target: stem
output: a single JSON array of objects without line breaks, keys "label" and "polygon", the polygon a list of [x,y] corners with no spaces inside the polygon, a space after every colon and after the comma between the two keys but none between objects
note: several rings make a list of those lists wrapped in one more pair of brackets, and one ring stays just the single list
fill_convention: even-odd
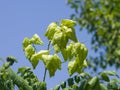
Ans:
[{"label": "stem", "polygon": [[[43,80],[43,82],[45,82],[47,70],[46,66],[45,68]],[[47,50],[49,50],[51,41],[49,41],[48,45]]]},{"label": "stem", "polygon": [[45,68],[43,80],[43,82],[45,82],[46,76],[47,68]]}]

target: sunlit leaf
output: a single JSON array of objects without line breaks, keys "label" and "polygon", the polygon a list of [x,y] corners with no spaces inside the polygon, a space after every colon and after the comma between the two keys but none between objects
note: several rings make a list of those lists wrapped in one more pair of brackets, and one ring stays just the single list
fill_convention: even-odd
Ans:
[{"label": "sunlit leaf", "polygon": [[71,42],[66,48],[67,56],[69,59],[70,61],[74,56],[73,50],[75,48],[73,47],[74,45],[75,44]]},{"label": "sunlit leaf", "polygon": [[56,85],[53,89],[52,87],[52,90],[60,90],[60,85]]},{"label": "sunlit leaf", "polygon": [[63,29],[65,33],[67,38],[73,40],[74,42],[78,42],[77,41],[75,30],[74,28],[69,28],[66,26],[62,26],[62,30]]},{"label": "sunlit leaf", "polygon": [[63,19],[61,22],[62,27],[63,26],[66,26],[72,28],[76,25],[76,22],[72,20],[67,19]]},{"label": "sunlit leaf", "polygon": [[104,84],[100,84],[100,90],[108,90],[108,89]]},{"label": "sunlit leaf", "polygon": [[[61,50],[61,48],[65,48],[67,44],[68,40],[65,34],[61,31],[56,31],[56,32],[53,37],[52,42],[53,45],[57,44],[60,48]],[[64,43],[63,44],[63,42],[64,42]]]},{"label": "sunlit leaf", "polygon": [[32,38],[30,40],[31,43],[34,44],[43,45],[43,42],[40,37],[36,34],[34,34]]},{"label": "sunlit leaf", "polygon": [[47,50],[42,50],[37,53],[33,54],[30,60],[30,62],[31,62],[34,69],[35,69],[39,61],[40,60],[44,59],[42,57],[42,55],[48,55],[49,53],[49,51]]},{"label": "sunlit leaf", "polygon": [[25,66],[23,66],[25,67],[18,68],[18,73],[22,73],[26,70],[31,68]]},{"label": "sunlit leaf", "polygon": [[60,52],[60,47],[56,44],[52,47],[54,47],[55,54],[56,53]]},{"label": "sunlit leaf", "polygon": [[23,51],[30,43],[30,39],[26,37],[25,39],[24,37],[23,44],[22,43],[23,46]]},{"label": "sunlit leaf", "polygon": [[63,34],[63,32],[61,31],[56,31],[56,32],[53,37],[52,42],[52,44],[56,44],[59,43],[60,45]]},{"label": "sunlit leaf", "polygon": [[35,52],[35,51],[32,45],[28,45],[25,49],[25,54],[28,59],[32,58],[31,57]]},{"label": "sunlit leaf", "polygon": [[58,68],[60,71],[61,67],[61,61],[59,57],[55,54],[53,55],[42,55],[42,58],[46,67],[49,72],[50,77],[54,76],[55,73]]},{"label": "sunlit leaf", "polygon": [[98,79],[98,77],[96,76],[94,77],[87,83],[92,87],[97,83]]},{"label": "sunlit leaf", "polygon": [[57,23],[53,22],[48,26],[46,33],[45,32],[45,36],[50,40],[52,40],[53,37],[55,32],[56,32],[57,28],[56,30],[57,26]]},{"label": "sunlit leaf", "polygon": [[90,77],[89,73],[83,72],[79,75],[83,78],[88,77]]},{"label": "sunlit leaf", "polygon": [[68,54],[66,53],[68,53],[66,49],[62,49],[61,52],[63,57],[66,62],[68,58]]},{"label": "sunlit leaf", "polygon": [[61,85],[61,87],[63,90],[66,86],[66,82],[61,82],[60,87]]},{"label": "sunlit leaf", "polygon": [[119,87],[117,83],[117,82],[114,81],[116,80],[110,80],[109,86],[110,84],[111,88],[113,88],[117,90],[118,89],[119,90],[118,87]]},{"label": "sunlit leaf", "polygon": [[114,71],[107,70],[107,71],[102,72],[101,75],[104,74],[113,76],[117,76],[116,72]]},{"label": "sunlit leaf", "polygon": [[88,65],[86,60],[84,60],[83,65],[85,67],[89,66]]},{"label": "sunlit leaf", "polygon": [[68,64],[68,71],[70,76],[77,71],[78,66],[75,60],[74,61],[70,61]]}]

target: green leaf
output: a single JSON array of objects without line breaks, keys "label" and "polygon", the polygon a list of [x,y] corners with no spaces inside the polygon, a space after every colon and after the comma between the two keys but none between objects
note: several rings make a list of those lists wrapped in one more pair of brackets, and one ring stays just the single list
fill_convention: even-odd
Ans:
[{"label": "green leaf", "polygon": [[9,62],[13,63],[14,62],[18,62],[18,61],[15,57],[11,56],[9,56],[6,58],[7,62]]},{"label": "green leaf", "polygon": [[74,78],[75,82],[78,83],[80,82],[80,78],[77,74]]},{"label": "green leaf", "polygon": [[95,86],[96,82],[97,84],[98,78],[97,76],[93,77],[88,83],[91,87]]},{"label": "green leaf", "polygon": [[116,90],[120,90],[120,79],[119,78],[115,78],[111,80],[110,79],[109,85],[110,87],[115,89]]},{"label": "green leaf", "polygon": [[62,90],[74,90],[72,88],[68,87],[69,88],[65,88]]},{"label": "green leaf", "polygon": [[42,50],[37,53],[33,54],[30,60],[30,62],[31,62],[34,69],[35,69],[39,61],[39,60],[43,60],[42,55],[48,55],[49,54],[49,50]]},{"label": "green leaf", "polygon": [[117,83],[120,84],[120,79],[115,78],[110,81],[112,81]]},{"label": "green leaf", "polygon": [[34,69],[35,69],[39,62],[39,60],[37,59],[31,59],[31,63]]},{"label": "green leaf", "polygon": [[71,86],[74,84],[73,79],[74,78],[70,78],[66,81],[68,81],[68,85]]},{"label": "green leaf", "polygon": [[105,74],[113,76],[117,76],[117,75],[115,71],[111,71],[107,70],[109,71],[105,71],[100,74],[106,73]]},{"label": "green leaf", "polygon": [[56,44],[52,47],[54,47],[55,54],[56,53],[60,52],[60,47]]},{"label": "green leaf", "polygon": [[108,82],[110,81],[108,75],[105,73],[101,73],[101,75],[102,79]]},{"label": "green leaf", "polygon": [[[56,44],[61,48],[59,49],[63,48],[67,48],[66,47],[68,40],[65,34],[64,35],[64,31],[63,33],[60,29],[59,31],[56,31],[51,42],[54,46]],[[64,42],[64,43],[63,44],[63,42]]]},{"label": "green leaf", "polygon": [[44,82],[35,82],[33,88],[33,90],[46,90],[46,83]]},{"label": "green leaf", "polygon": [[63,29],[67,38],[73,40],[75,42],[77,42],[77,37],[76,36],[75,29],[71,28],[69,28],[66,26],[62,26],[61,29],[62,27],[62,31]]},{"label": "green leaf", "polygon": [[116,49],[118,50],[115,50],[115,53],[120,56],[120,49]]},{"label": "green leaf", "polygon": [[57,28],[56,30],[57,26],[57,23],[53,22],[48,26],[46,33],[45,32],[45,36],[50,40],[52,40],[53,37],[55,32],[56,32]]},{"label": "green leaf", "polygon": [[67,62],[68,56],[68,54],[66,53],[68,53],[66,49],[62,49],[61,52],[65,62],[66,60]]},{"label": "green leaf", "polygon": [[89,66],[87,65],[87,61],[85,60],[84,60],[83,65],[85,67]]},{"label": "green leaf", "polygon": [[34,34],[32,38],[30,40],[31,43],[34,44],[43,45],[43,42],[37,34]]},{"label": "green leaf", "polygon": [[[80,49],[84,51],[81,51],[80,55],[81,53],[84,60],[85,59],[86,59],[88,52],[88,50],[85,45],[81,43],[81,48]],[[83,54],[82,55],[82,53],[83,53]]]},{"label": "green leaf", "polygon": [[18,68],[18,73],[22,73],[26,70],[31,68],[25,66],[23,66],[25,67]]},{"label": "green leaf", "polygon": [[60,85],[56,85],[52,90],[60,90]]},{"label": "green leaf", "polygon": [[90,77],[89,73],[86,73],[84,72],[79,75],[83,78],[88,77]]},{"label": "green leaf", "polygon": [[60,45],[61,41],[61,40],[63,36],[63,32],[59,30],[58,32],[57,30],[53,37],[52,42],[51,42],[53,45],[59,43]]},{"label": "green leaf", "polygon": [[74,44],[72,41],[69,45],[69,46],[66,47],[67,55],[67,56],[69,59],[70,60],[74,57],[73,50],[74,46],[73,48]]},{"label": "green leaf", "polygon": [[61,86],[62,89],[66,88],[66,82],[61,82],[60,86]]},{"label": "green leaf", "polygon": [[60,56],[56,56],[58,55],[56,54],[52,55],[42,55],[42,58],[45,65],[49,72],[50,77],[54,76],[55,73],[58,68],[60,71],[61,67],[61,61],[59,57]]},{"label": "green leaf", "polygon": [[23,44],[22,43],[23,46],[23,51],[30,43],[30,39],[26,37],[25,39],[24,37]]},{"label": "green leaf", "polygon": [[48,55],[49,54],[49,50],[40,50],[40,51],[32,55],[31,60],[31,61],[35,59],[38,60],[42,60],[42,55]]},{"label": "green leaf", "polygon": [[74,54],[72,55],[76,55],[80,53],[81,43],[80,42],[76,42],[73,47],[72,53]]},{"label": "green leaf", "polygon": [[5,72],[0,76],[4,79],[7,79],[9,77],[7,72]]},{"label": "green leaf", "polygon": [[72,32],[68,32],[66,33],[68,38],[74,41],[75,42],[77,42],[78,41],[76,35],[75,31],[76,30],[72,29]]},{"label": "green leaf", "polygon": [[105,71],[101,73],[101,75],[102,79],[109,82],[109,75],[112,76],[117,76],[116,72],[114,71]]},{"label": "green leaf", "polygon": [[27,59],[30,59],[31,57],[35,52],[35,51],[32,45],[28,45],[25,49],[25,55]]},{"label": "green leaf", "polygon": [[104,84],[100,84],[100,90],[108,90],[108,89]]},{"label": "green leaf", "polygon": [[111,88],[113,88],[117,90],[118,89],[119,90],[118,87],[117,82],[114,81],[116,80],[110,80],[109,86],[110,84]]},{"label": "green leaf", "polygon": [[70,61],[68,64],[68,71],[70,76],[77,71],[78,65],[75,60],[74,61]]},{"label": "green leaf", "polygon": [[79,90],[79,88],[77,84],[73,84],[72,87],[73,90]]},{"label": "green leaf", "polygon": [[67,19],[63,19],[61,22],[61,26],[66,26],[70,28],[73,28],[76,24],[76,22],[72,20]]},{"label": "green leaf", "polygon": [[68,64],[68,70],[70,77],[73,73],[78,72],[80,74],[82,72],[82,68],[86,65],[86,61],[84,60],[82,60],[77,57],[76,58],[74,61],[70,61]]},{"label": "green leaf", "polygon": [[80,82],[79,90],[86,90],[86,88],[88,85],[88,81],[84,79]]},{"label": "green leaf", "polygon": [[77,68],[77,72],[80,74],[82,71],[83,66],[84,62],[85,61],[79,58],[80,57],[76,57],[76,62],[78,67]]}]

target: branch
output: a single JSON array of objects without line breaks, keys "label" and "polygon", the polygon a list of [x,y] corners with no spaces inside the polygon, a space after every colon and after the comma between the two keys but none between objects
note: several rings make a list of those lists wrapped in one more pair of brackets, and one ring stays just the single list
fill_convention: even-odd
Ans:
[{"label": "branch", "polygon": [[[43,82],[45,82],[47,70],[47,68],[45,68],[43,80]],[[51,41],[49,41],[48,45],[47,50],[49,50]]]},{"label": "branch", "polygon": [[[0,72],[5,72],[3,71],[7,72],[8,77],[12,80],[13,80],[14,85],[15,83],[20,89],[20,87],[24,90],[33,90],[31,86],[29,86],[28,82],[21,77],[19,76],[10,68],[9,67],[11,63],[9,62],[4,63],[6,64],[2,64],[4,65],[0,68]],[[6,88],[5,90],[7,90]],[[0,76],[0,78],[1,78],[1,77]],[[4,82],[3,81],[3,83],[4,83]]]},{"label": "branch", "polygon": [[19,87],[22,87],[23,90],[33,90],[31,86],[28,85],[27,81],[26,81],[21,77],[16,74],[12,69],[8,68],[6,71],[8,72],[8,76],[12,79],[14,84],[15,84]]}]

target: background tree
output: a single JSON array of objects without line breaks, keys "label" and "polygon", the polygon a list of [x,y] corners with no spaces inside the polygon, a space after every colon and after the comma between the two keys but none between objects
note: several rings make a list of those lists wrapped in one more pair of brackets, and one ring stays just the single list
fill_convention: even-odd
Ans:
[{"label": "background tree", "polygon": [[111,65],[115,65],[117,69],[118,68],[120,67],[120,12],[120,1],[118,0],[68,0],[68,4],[71,8],[75,10],[75,11],[71,16],[72,19],[77,21],[80,27],[80,30],[87,30],[88,33],[92,35],[92,38],[91,43],[94,50],[94,51],[98,53],[97,57],[93,56],[92,57],[92,61],[89,61],[94,63],[93,66],[96,65],[94,68],[94,70],[96,70],[96,66],[101,65],[99,66],[105,69],[108,63],[111,67]]}]

